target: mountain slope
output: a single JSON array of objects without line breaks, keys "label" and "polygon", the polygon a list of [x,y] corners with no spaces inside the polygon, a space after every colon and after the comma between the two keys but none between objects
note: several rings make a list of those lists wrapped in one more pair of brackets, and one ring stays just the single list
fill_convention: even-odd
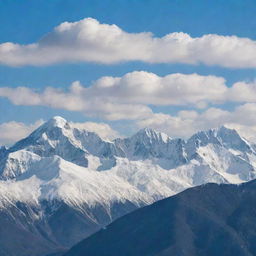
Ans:
[{"label": "mountain slope", "polygon": [[[32,237],[36,242],[38,250],[33,251],[33,256],[46,252],[68,247],[87,236],[95,232],[103,225],[108,224],[115,219],[137,208],[150,203],[148,197],[141,192],[136,190],[129,184],[117,177],[112,177],[109,173],[92,171],[64,160],[59,157],[55,156],[50,159],[46,158],[37,163],[36,169],[32,168],[15,180],[2,181],[0,184],[0,214],[0,226],[4,227],[8,227],[8,230],[0,228],[0,234],[3,240],[1,246],[2,256],[9,255],[26,255],[30,254],[30,243]],[[21,234],[22,239],[18,239],[23,247],[26,245],[27,249],[19,250],[19,244],[12,245],[9,240],[15,234]]]},{"label": "mountain slope", "polygon": [[175,196],[160,201],[129,214],[119,219],[100,231],[73,247],[65,256],[119,256],[117,255],[130,256],[142,255],[149,256],[163,256],[167,255],[188,256],[200,256],[207,255],[211,256],[222,255],[231,256],[235,255],[240,256],[250,256],[255,255],[256,249],[255,241],[256,233],[256,213],[254,205],[256,204],[256,182],[253,181],[239,186],[235,185],[223,185],[209,184],[202,186],[189,189]]},{"label": "mountain slope", "polygon": [[[38,237],[38,248],[49,248],[49,253],[72,246],[80,240],[87,237],[116,219],[136,209],[162,199],[176,194],[188,188],[210,182],[219,183],[233,183],[237,184],[254,179],[256,172],[256,160],[255,145],[242,138],[236,131],[223,127],[197,133],[187,140],[179,139],[173,139],[162,133],[146,128],[141,130],[130,138],[118,139],[111,142],[101,139],[97,134],[78,128],[73,124],[60,117],[54,117],[37,129],[31,134],[8,149],[0,147],[0,233],[1,223],[10,224],[9,234],[23,233],[19,229],[24,231],[21,247],[28,248],[32,237]],[[5,256],[12,255],[21,256],[29,255],[28,251],[15,247],[6,237],[2,247],[6,252]],[[45,250],[39,249],[35,256],[41,256]],[[14,219],[16,224],[12,225]]]}]

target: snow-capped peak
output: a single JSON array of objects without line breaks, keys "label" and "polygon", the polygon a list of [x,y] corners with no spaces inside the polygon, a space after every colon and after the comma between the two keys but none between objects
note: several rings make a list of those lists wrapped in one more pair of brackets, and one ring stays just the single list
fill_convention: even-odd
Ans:
[{"label": "snow-capped peak", "polygon": [[133,137],[142,139],[144,138],[148,138],[152,140],[162,141],[162,142],[166,143],[171,139],[167,134],[160,132],[154,130],[154,129],[146,127],[138,131]]},{"label": "snow-capped peak", "polygon": [[241,136],[239,134],[236,130],[228,128],[225,126],[220,126],[220,127],[212,129],[210,129],[206,131],[200,131],[195,134],[188,139],[188,143],[192,141],[196,141],[198,145],[203,146],[209,143],[214,144],[223,144],[227,146],[236,147],[242,146],[243,148],[247,145],[248,148],[248,142]]},{"label": "snow-capped peak", "polygon": [[68,124],[67,120],[66,120],[63,118],[59,116],[54,116],[54,117],[49,120],[49,121],[44,124],[51,127],[56,127],[63,128]]}]

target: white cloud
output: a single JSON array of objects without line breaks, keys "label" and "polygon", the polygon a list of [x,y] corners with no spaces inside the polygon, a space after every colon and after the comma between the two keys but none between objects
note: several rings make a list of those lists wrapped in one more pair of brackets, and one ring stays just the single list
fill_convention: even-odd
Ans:
[{"label": "white cloud", "polygon": [[148,107],[141,104],[134,104],[123,102],[115,102],[108,98],[101,95],[90,95],[87,88],[83,87],[77,82],[74,82],[67,92],[57,88],[47,87],[43,92],[35,92],[34,90],[24,87],[11,88],[5,87],[0,88],[0,97],[7,97],[14,105],[23,105],[46,106],[59,109],[63,109],[71,111],[80,111],[88,116],[92,116],[109,120],[132,119],[139,119],[151,115],[153,111]]},{"label": "white cloud", "polygon": [[233,84],[232,88],[230,89],[228,94],[226,98],[230,101],[243,102],[256,102],[256,82],[245,82],[241,81]]},{"label": "white cloud", "polygon": [[3,87],[1,88],[0,89],[0,97],[5,97],[9,99],[10,101],[16,105],[40,105],[41,101],[40,99],[40,95],[35,92],[31,89],[26,87],[21,87],[13,88],[7,87]]},{"label": "white cloud", "polygon": [[196,74],[181,74],[179,73],[171,74],[161,77],[153,73],[142,71],[136,71],[126,74],[122,77],[104,77],[96,81],[86,92],[92,96],[101,95],[115,101],[143,104],[166,105],[183,105],[190,104],[199,105],[203,102],[216,102],[221,101],[224,99],[227,88],[225,84],[225,79],[221,77],[211,76],[203,76]]},{"label": "white cloud", "polygon": [[226,102],[256,103],[256,83],[237,82],[233,86],[229,87],[225,84],[225,79],[221,77],[211,76],[204,76],[196,74],[183,74],[177,73],[171,74],[161,77],[153,73],[142,71],[135,71],[120,77],[103,77],[97,80],[88,87],[82,86],[79,81],[73,82],[68,89],[64,90],[59,88],[47,87],[42,91],[38,91],[25,87],[16,87],[18,88],[4,87],[0,88],[0,97],[8,98],[13,104],[20,105],[26,105],[45,106],[53,108],[62,109],[81,112],[88,116],[112,120],[133,120],[150,118],[153,113],[149,105],[166,106],[178,105],[202,109],[206,109],[209,104],[221,105]]},{"label": "white cloud", "polygon": [[26,137],[27,136],[35,129],[40,126],[43,122],[42,120],[39,120],[32,124],[28,124],[28,125],[21,122],[12,121],[0,124],[0,146],[3,145],[10,145],[21,139]]},{"label": "white cloud", "polygon": [[128,33],[124,31],[116,25],[101,24],[96,20],[91,18],[87,18],[76,22],[65,22],[56,27],[53,31],[46,35],[40,40],[32,44],[26,45],[15,44],[10,42],[0,44],[0,64],[15,66],[30,65],[48,65],[63,62],[94,62],[107,64],[125,61],[141,61],[151,63],[180,63],[197,64],[202,63],[208,65],[219,65],[225,67],[245,68],[256,67],[256,42],[248,38],[240,38],[236,36],[224,36],[213,34],[204,35],[200,37],[193,38],[189,35],[185,33],[179,32],[170,33],[160,38],[154,37],[152,33]]},{"label": "white cloud", "polygon": [[7,97],[13,104],[20,105],[38,105],[67,110],[72,111],[79,111],[89,116],[97,117],[112,120],[128,119],[132,120],[145,118],[151,115],[152,111],[147,105],[153,104],[156,105],[183,105],[190,104],[198,106],[203,104],[205,108],[208,102],[217,102],[222,100],[227,89],[223,78],[212,76],[201,76],[197,74],[183,75],[185,74],[171,74],[164,77],[160,77],[155,74],[142,71],[135,71],[124,75],[123,77],[102,77],[95,82],[89,87],[84,87],[78,82],[74,82],[67,91],[51,87],[46,88],[40,92],[34,90],[26,87],[19,87],[15,88],[5,87],[0,88],[0,97]]}]

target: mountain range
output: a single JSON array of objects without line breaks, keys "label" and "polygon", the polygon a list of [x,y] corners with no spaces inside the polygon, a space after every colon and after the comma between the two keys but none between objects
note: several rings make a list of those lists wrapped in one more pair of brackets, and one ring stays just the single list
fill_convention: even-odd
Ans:
[{"label": "mountain range", "polygon": [[240,136],[237,131],[224,127],[198,132],[187,140],[171,138],[165,134],[146,128],[141,130],[129,138],[121,138],[110,141],[104,140],[95,133],[78,128],[73,124],[60,117],[54,117],[37,129],[27,137],[8,148],[0,147],[0,256],[44,256],[51,253],[64,251],[83,239],[93,234],[118,218],[135,210],[167,197],[172,196],[188,188],[211,182],[219,184],[224,183],[239,184],[254,179],[256,174],[256,145]]}]

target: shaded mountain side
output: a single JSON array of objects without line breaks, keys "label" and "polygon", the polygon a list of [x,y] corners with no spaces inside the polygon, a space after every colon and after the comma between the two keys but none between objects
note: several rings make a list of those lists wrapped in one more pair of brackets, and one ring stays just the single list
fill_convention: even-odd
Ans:
[{"label": "shaded mountain side", "polygon": [[52,252],[54,256],[58,252],[65,251],[77,242],[96,232],[102,227],[108,224],[118,217],[137,208],[131,202],[115,203],[110,206],[108,211],[101,205],[96,205],[93,207],[87,205],[79,206],[79,208],[72,207],[62,202],[55,202],[49,205],[49,202],[42,202],[40,206],[30,206],[20,203],[6,209],[0,211],[0,256],[45,256]]},{"label": "shaded mountain side", "polygon": [[189,189],[177,195],[157,202],[152,205],[140,209],[119,219],[90,237],[84,240],[72,248],[65,256],[142,256],[165,256],[169,255],[182,256],[214,256],[218,255],[233,256],[252,256],[256,254],[256,181],[252,181],[241,185],[225,185],[209,184]]}]

